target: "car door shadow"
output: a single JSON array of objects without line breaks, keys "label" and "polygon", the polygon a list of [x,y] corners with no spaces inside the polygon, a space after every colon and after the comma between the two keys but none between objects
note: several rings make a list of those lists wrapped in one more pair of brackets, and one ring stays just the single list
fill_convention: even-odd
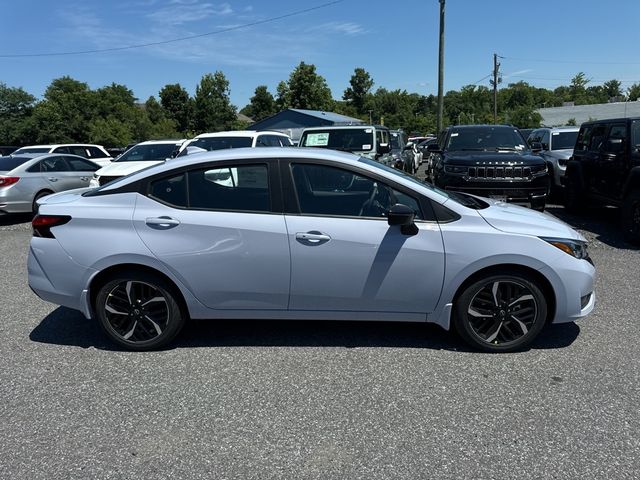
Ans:
[{"label": "car door shadow", "polygon": [[[190,321],[168,348],[227,347],[331,347],[358,348],[377,347],[406,348],[421,348],[465,352],[473,351],[456,336],[433,324],[395,322],[341,321],[225,320]],[[121,349],[110,342],[104,335],[96,321],[85,319],[81,313],[64,307],[59,307],[47,316],[34,328],[29,337],[32,341],[41,343],[116,351]],[[580,327],[573,323],[547,326],[529,349],[548,349],[563,348],[572,344],[579,334]]]}]

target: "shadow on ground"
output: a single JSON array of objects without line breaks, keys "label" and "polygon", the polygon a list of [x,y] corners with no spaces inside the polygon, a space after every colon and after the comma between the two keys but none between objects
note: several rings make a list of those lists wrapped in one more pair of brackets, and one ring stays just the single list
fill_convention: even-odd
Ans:
[{"label": "shadow on ground", "polygon": [[8,214],[0,215],[0,226],[6,226],[20,224],[24,223],[31,222],[32,218],[33,218],[33,214],[29,213],[27,214]]},{"label": "shadow on ground", "polygon": [[595,239],[614,248],[636,250],[640,247],[627,243],[623,238],[620,217],[620,209],[612,207],[592,207],[579,214],[573,214],[566,211],[563,207],[555,205],[550,205],[546,207],[546,212],[550,213],[573,227],[580,230],[592,233]]},{"label": "shadow on ground", "polygon": [[[356,348],[360,347],[421,348],[466,352],[471,351],[458,337],[432,324],[389,322],[284,321],[262,320],[212,320],[188,322],[182,332],[169,348],[218,347],[335,347]],[[40,324],[31,332],[30,339],[35,342],[86,348],[92,347],[104,350],[121,350],[107,340],[96,321],[87,321],[81,313],[64,307],[59,307],[42,320]],[[567,348],[578,337],[580,330],[575,323],[548,326],[530,348],[537,349]]]}]

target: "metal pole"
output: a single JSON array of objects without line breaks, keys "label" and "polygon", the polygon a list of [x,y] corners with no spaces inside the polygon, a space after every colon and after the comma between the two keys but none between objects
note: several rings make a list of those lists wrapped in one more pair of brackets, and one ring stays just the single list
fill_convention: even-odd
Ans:
[{"label": "metal pole", "polygon": [[439,0],[440,8],[439,44],[438,78],[438,101],[437,124],[437,134],[443,129],[443,94],[444,72],[444,50],[445,16],[445,0]]},{"label": "metal pole", "polygon": [[497,96],[498,74],[498,69],[497,54],[494,53],[493,58],[494,62],[493,77],[493,104],[494,109],[493,114],[493,123],[497,125]]}]

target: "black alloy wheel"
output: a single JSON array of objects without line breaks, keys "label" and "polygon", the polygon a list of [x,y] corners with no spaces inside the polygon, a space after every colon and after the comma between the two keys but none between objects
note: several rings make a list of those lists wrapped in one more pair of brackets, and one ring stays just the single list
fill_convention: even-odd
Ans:
[{"label": "black alloy wheel", "polygon": [[628,194],[622,208],[622,221],[623,233],[626,241],[635,244],[640,244],[640,190],[634,190]]},{"label": "black alloy wheel", "polygon": [[100,324],[110,339],[119,345],[131,350],[148,350],[160,348],[168,343],[178,334],[184,323],[185,317],[176,300],[173,288],[160,278],[146,274],[123,274],[105,283],[99,290],[96,298],[95,307]]},{"label": "black alloy wheel", "polygon": [[507,352],[521,349],[532,341],[538,334],[544,325],[547,313],[547,304],[544,296],[534,280],[527,275],[518,273],[491,276],[477,281],[468,286],[459,297],[455,307],[454,326],[463,339],[472,346],[488,352]]}]

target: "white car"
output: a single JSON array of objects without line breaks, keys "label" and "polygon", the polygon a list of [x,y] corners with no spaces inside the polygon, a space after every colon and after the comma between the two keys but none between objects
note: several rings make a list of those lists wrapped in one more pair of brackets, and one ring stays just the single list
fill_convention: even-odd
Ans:
[{"label": "white car", "polygon": [[244,130],[242,131],[227,131],[211,133],[203,133],[184,143],[180,149],[179,156],[183,156],[188,154],[187,147],[198,147],[207,151],[249,147],[288,147],[293,146],[293,143],[288,135],[275,131],[262,131]]},{"label": "white car", "polygon": [[158,164],[175,157],[179,149],[186,140],[164,140],[148,141],[142,142],[132,147],[108,165],[95,172],[90,182],[90,187],[97,187],[121,177],[125,176],[148,167]]},{"label": "white car", "polygon": [[47,145],[35,145],[22,147],[12,153],[15,157],[25,154],[48,154],[52,153],[61,154],[68,154],[77,155],[88,159],[102,167],[108,165],[114,158],[107,152],[103,146],[92,144],[51,144]]}]

